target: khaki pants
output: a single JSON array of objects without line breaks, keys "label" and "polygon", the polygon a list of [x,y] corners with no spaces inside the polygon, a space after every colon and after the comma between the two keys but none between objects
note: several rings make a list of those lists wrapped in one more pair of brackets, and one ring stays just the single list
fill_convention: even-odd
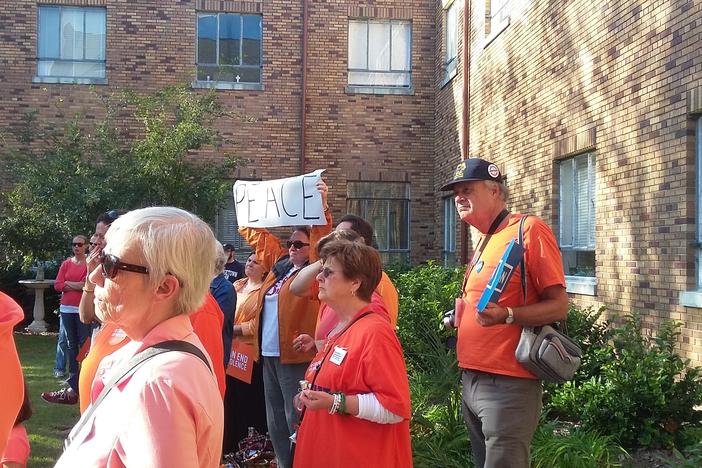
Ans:
[{"label": "khaki pants", "polygon": [[475,468],[528,468],[530,446],[533,435],[537,427],[542,406],[542,386],[540,381],[499,375],[465,369],[462,374],[462,406],[464,420],[469,432]]}]

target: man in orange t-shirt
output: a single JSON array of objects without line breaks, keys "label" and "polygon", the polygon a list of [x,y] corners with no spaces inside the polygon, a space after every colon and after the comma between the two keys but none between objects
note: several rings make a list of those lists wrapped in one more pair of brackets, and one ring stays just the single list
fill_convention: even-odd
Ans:
[{"label": "man in orange t-shirt", "polygon": [[561,255],[555,238],[549,227],[536,216],[528,216],[523,228],[524,260],[527,267],[525,300],[519,270],[513,274],[496,303],[488,303],[483,312],[478,312],[476,306],[486,286],[511,240],[517,238],[519,225],[523,215],[511,214],[506,210],[507,192],[502,175],[496,165],[480,158],[472,158],[459,163],[452,180],[440,190],[453,190],[457,210],[461,220],[477,229],[483,236],[467,269],[461,301],[457,301],[456,319],[458,330],[457,350],[459,366],[462,370],[464,420],[469,429],[475,467],[528,467],[530,443],[538,423],[542,405],[542,386],[539,380],[516,361],[515,352],[523,326],[538,326],[566,319],[568,304]]}]

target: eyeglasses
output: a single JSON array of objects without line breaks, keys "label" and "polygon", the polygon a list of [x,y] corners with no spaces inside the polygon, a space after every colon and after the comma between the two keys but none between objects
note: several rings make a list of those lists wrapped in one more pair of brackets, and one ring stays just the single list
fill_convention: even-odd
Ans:
[{"label": "eyeglasses", "polygon": [[74,242],[70,245],[72,245],[72,247],[81,247],[85,245],[85,243],[78,243]]},{"label": "eyeglasses", "polygon": [[288,240],[286,244],[288,248],[294,247],[294,248],[299,250],[300,249],[306,246],[309,246],[310,244],[298,240],[292,241]]},{"label": "eyeglasses", "polygon": [[122,262],[117,256],[103,253],[100,256],[100,262],[102,266],[103,277],[112,279],[116,276],[119,270],[128,271],[143,274],[148,274],[149,272],[147,267]]},{"label": "eyeglasses", "polygon": [[322,267],[320,270],[320,275],[321,273],[322,277],[326,279],[327,278],[333,274],[335,273],[335,271],[327,267]]}]

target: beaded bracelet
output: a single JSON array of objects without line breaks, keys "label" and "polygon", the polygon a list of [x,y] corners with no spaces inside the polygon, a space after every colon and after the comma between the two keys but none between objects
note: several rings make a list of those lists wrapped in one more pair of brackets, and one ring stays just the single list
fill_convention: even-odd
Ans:
[{"label": "beaded bracelet", "polygon": [[340,394],[336,393],[333,394],[333,402],[329,410],[329,414],[334,414],[338,412],[340,404],[341,404],[341,399]]},{"label": "beaded bracelet", "polygon": [[344,393],[339,393],[340,397],[340,403],[338,411],[339,416],[340,415],[345,415],[346,413],[346,397]]}]

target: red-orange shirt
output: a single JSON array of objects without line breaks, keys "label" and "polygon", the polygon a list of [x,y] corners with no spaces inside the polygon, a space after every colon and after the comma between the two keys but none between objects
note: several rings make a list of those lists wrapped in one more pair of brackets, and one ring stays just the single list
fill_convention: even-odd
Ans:
[{"label": "red-orange shirt", "polygon": [[222,312],[218,304],[209,291],[202,306],[196,311],[190,314],[190,320],[194,331],[202,343],[213,363],[213,371],[216,377],[218,386],[223,399],[224,397],[226,385],[225,376],[225,369],[222,363],[224,358],[222,332],[224,317]]},{"label": "red-orange shirt", "polygon": [[[459,325],[457,350],[459,367],[497,374],[533,379],[537,378],[516,361],[514,354],[521,334],[522,326],[517,324],[502,324],[486,327],[479,325],[475,318],[477,312],[476,306],[490,278],[511,240],[517,238],[519,225],[522,215],[513,215],[505,228],[493,234],[468,278],[463,294],[465,308]],[[536,216],[529,216],[524,225],[523,234],[527,275],[527,305],[538,302],[543,291],[550,286],[559,285],[565,287],[565,280],[560,252],[554,235],[549,227]],[[524,305],[524,301],[519,268],[517,268],[497,302],[502,307]]]},{"label": "red-orange shirt", "polygon": [[0,400],[0,455],[4,452],[10,432],[15,425],[15,421],[24,398],[24,387],[22,371],[13,336],[13,327],[24,318],[23,310],[15,301],[4,293],[0,292],[0,376],[2,376],[2,396]]},{"label": "red-orange shirt", "polygon": [[[333,351],[325,356],[325,349],[319,352],[308,368],[306,379],[311,383],[318,365],[322,362],[315,383],[315,389],[352,395],[374,393],[381,405],[391,412],[405,419],[398,424],[379,424],[348,415],[330,415],[326,410],[306,411],[298,432],[294,463],[295,467],[314,468],[318,467],[353,468],[361,466],[374,466],[387,468],[412,466],[412,458],[409,427],[410,399],[408,380],[402,350],[394,331],[382,313],[371,313],[355,322],[344,332],[329,340],[326,350],[339,346],[347,351],[339,366],[330,361]],[[374,309],[373,303],[358,313]]]},{"label": "red-orange shirt", "polygon": [[91,400],[91,389],[93,381],[100,363],[104,357],[111,354],[122,347],[130,341],[124,332],[113,323],[105,323],[95,337],[93,343],[86,357],[83,359],[79,376],[79,394],[80,412],[83,413],[90,404]]}]

